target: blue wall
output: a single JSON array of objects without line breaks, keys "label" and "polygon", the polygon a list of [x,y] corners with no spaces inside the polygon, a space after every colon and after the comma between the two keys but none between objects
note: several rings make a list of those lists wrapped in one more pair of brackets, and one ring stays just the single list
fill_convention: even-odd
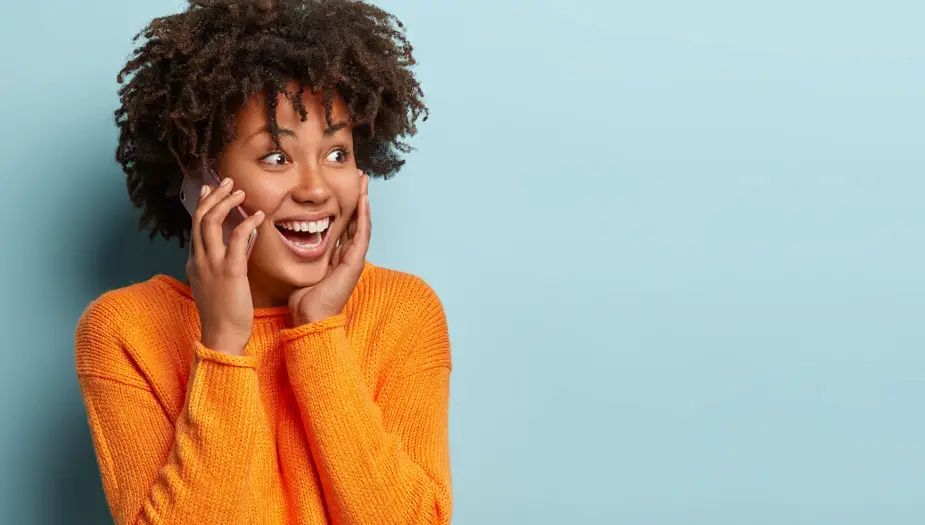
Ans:
[{"label": "blue wall", "polygon": [[[469,0],[457,3],[391,0],[381,4],[408,24],[432,118],[422,125],[409,165],[395,180],[371,186],[375,228],[371,261],[420,274],[444,299],[456,346],[451,429],[458,525],[599,523],[666,524],[901,524],[925,522],[925,212],[925,43],[923,2],[736,2],[726,0],[637,2]],[[82,307],[100,292],[163,272],[182,275],[183,251],[137,233],[120,170],[112,159],[116,136],[111,114],[117,103],[115,75],[129,54],[131,37],[151,17],[178,9],[179,1],[50,0],[38,8],[21,2],[0,8],[0,158],[6,301],[1,304],[5,355],[0,370],[0,523],[101,523],[107,515],[73,369],[73,328]]]}]

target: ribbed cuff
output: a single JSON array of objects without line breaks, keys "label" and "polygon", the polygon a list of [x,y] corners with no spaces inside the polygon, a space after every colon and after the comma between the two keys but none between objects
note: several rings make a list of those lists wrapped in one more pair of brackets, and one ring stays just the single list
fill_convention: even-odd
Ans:
[{"label": "ribbed cuff", "polygon": [[346,315],[342,313],[331,317],[318,321],[283,330],[280,331],[280,336],[283,341],[290,341],[304,336],[321,332],[328,330],[345,326],[346,322]]},{"label": "ribbed cuff", "polygon": [[230,355],[207,348],[198,341],[195,341],[195,355],[200,360],[206,360],[230,366],[246,368],[257,368],[257,360],[255,356],[251,355],[236,356]]}]

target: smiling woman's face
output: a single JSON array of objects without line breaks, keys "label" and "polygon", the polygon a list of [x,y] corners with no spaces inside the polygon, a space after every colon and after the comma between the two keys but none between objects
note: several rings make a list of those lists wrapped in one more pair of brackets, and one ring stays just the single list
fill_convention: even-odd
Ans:
[{"label": "smiling woman's face", "polygon": [[[277,149],[267,128],[266,96],[255,97],[236,113],[236,139],[224,147],[216,167],[220,176],[233,178],[235,188],[245,191],[244,209],[249,215],[260,209],[268,216],[258,230],[258,235],[249,263],[249,276],[255,306],[284,305],[293,288],[314,285],[326,275],[336,240],[346,228],[357,206],[361,185],[353,154],[352,130],[349,124],[347,108],[339,97],[335,97],[332,115],[333,129],[327,129],[320,93],[303,92],[301,97],[308,114],[305,122],[284,94],[279,94],[276,112],[282,148]],[[291,93],[297,91],[298,85],[292,81],[286,88]]]}]

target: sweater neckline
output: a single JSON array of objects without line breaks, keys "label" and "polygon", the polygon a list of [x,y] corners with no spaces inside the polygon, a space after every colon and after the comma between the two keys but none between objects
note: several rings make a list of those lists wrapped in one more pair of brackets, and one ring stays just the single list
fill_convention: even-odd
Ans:
[{"label": "sweater neckline", "polygon": [[[194,302],[191,288],[188,283],[183,282],[172,276],[165,274],[156,274],[152,279],[167,285],[172,289],[177,292],[186,300],[190,302]],[[277,317],[291,313],[287,304],[282,306],[255,308],[254,313],[255,318]],[[366,277],[372,267],[371,263],[366,261],[360,277],[360,282]]]}]

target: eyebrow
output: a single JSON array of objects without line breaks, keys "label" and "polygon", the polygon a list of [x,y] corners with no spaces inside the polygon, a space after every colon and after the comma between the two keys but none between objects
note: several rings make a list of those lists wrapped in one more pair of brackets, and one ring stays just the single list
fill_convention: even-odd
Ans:
[{"label": "eyebrow", "polygon": [[345,122],[335,124],[327,128],[324,132],[325,136],[331,136],[335,134],[339,131],[344,128],[348,128],[349,124]]},{"label": "eyebrow", "polygon": [[[333,136],[342,129],[349,127],[349,123],[344,122],[333,125],[325,129],[324,134],[327,137]],[[270,126],[264,126],[259,129],[247,137],[244,142],[248,142],[255,137],[264,133],[270,134]],[[278,128],[278,131],[281,136],[286,136],[297,137],[297,135],[294,131],[287,128]]]}]

